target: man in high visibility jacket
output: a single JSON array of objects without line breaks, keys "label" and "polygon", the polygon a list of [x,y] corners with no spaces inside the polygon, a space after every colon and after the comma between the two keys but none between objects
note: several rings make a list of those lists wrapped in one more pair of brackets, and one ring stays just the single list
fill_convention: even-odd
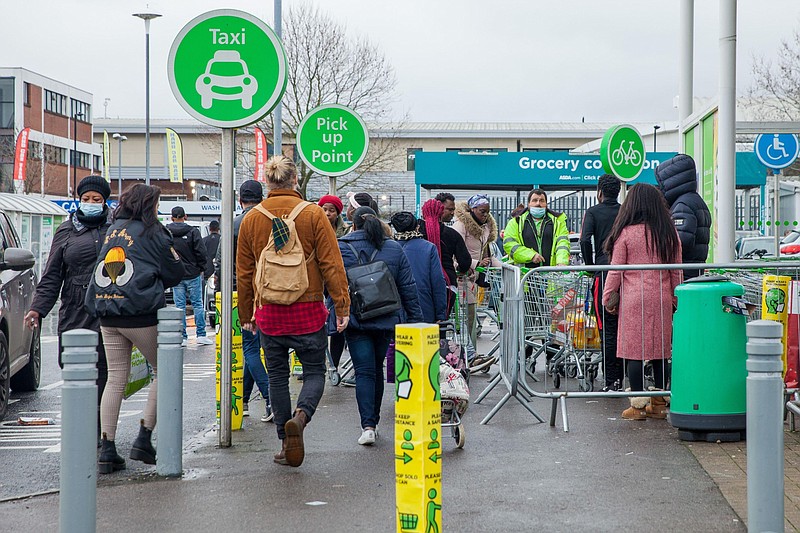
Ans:
[{"label": "man in high visibility jacket", "polygon": [[503,246],[505,251],[513,263],[530,268],[541,266],[569,265],[570,246],[566,221],[566,214],[552,211],[547,208],[547,197],[546,192],[540,189],[533,189],[528,196],[528,210],[518,217],[511,218],[507,223],[504,233]]}]

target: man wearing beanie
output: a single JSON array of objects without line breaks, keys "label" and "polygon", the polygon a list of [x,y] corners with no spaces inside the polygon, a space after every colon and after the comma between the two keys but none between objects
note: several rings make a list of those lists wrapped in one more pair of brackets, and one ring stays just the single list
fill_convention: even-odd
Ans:
[{"label": "man wearing beanie", "polygon": [[[203,274],[206,263],[206,250],[198,228],[186,224],[186,214],[184,208],[176,205],[172,210],[172,223],[167,225],[167,229],[172,233],[174,240],[174,248],[183,262],[185,273],[183,280],[173,288],[174,299],[177,307],[186,311],[187,297],[193,308],[196,328],[197,344],[204,345],[212,345],[215,341],[206,336],[205,311],[203,305]],[[183,338],[182,346],[188,346],[188,337],[186,331],[186,320],[184,311],[182,332]]]},{"label": "man wearing beanie", "polygon": [[[260,335],[242,329],[243,353],[245,360],[245,367],[243,389],[244,415],[249,417],[249,401],[254,385],[256,385],[265,401],[265,413],[261,418],[261,422],[270,422],[273,418],[269,397],[269,382],[266,370],[260,356],[261,347],[260,342]],[[236,216],[233,223],[233,288],[237,291],[236,270],[236,253],[240,226],[243,220],[251,210],[263,200],[263,189],[262,184],[254,180],[245,180],[239,188],[239,203],[243,209],[242,213]],[[219,290],[221,275],[221,247],[218,247],[216,257],[216,270],[217,282],[216,286]]]},{"label": "man wearing beanie", "polygon": [[336,234],[337,239],[345,235],[349,229],[345,223],[341,215],[343,208],[343,203],[339,197],[332,195],[325,195],[320,198],[318,205],[322,208],[331,224]]}]

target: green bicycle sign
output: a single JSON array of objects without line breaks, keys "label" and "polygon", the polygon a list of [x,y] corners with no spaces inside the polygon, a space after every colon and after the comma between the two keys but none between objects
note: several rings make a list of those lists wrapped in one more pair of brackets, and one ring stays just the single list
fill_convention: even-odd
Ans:
[{"label": "green bicycle sign", "polygon": [[236,128],[257,122],[271,111],[283,96],[287,81],[287,59],[281,41],[269,26],[259,19],[242,11],[225,9],[211,11],[198,16],[185,25],[175,39],[170,49],[168,61],[168,75],[172,92],[182,107],[193,117],[207,124],[224,128]]},{"label": "green bicycle sign", "polygon": [[613,175],[626,182],[633,180],[641,173],[645,159],[645,149],[640,133],[631,125],[619,125],[609,129],[605,134],[601,142],[600,155],[603,167],[606,172]]},{"label": "green bicycle sign", "polygon": [[304,117],[297,130],[297,148],[301,158],[308,167],[318,174],[331,177],[344,175],[357,168],[366,156],[369,144],[369,136],[365,123],[355,111],[338,104],[326,104],[313,109]]}]

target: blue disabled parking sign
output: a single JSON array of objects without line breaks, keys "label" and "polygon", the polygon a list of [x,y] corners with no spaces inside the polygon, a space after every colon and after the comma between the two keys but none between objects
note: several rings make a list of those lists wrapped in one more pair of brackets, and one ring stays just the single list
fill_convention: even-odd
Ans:
[{"label": "blue disabled parking sign", "polygon": [[790,166],[796,159],[800,150],[800,146],[797,136],[793,134],[761,134],[757,136],[754,145],[754,150],[759,161],[767,167],[774,170],[779,170]]}]

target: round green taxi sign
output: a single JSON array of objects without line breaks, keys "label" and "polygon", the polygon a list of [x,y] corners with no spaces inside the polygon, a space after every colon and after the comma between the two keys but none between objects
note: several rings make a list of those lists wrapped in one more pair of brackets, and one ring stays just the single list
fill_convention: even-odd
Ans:
[{"label": "round green taxi sign", "polygon": [[234,128],[249,125],[263,118],[277,105],[284,93],[287,81],[287,59],[281,41],[269,26],[259,19],[243,11],[225,9],[211,11],[198,16],[185,25],[171,44],[168,61],[168,75],[172,92],[182,107],[193,117],[207,124],[224,128]]},{"label": "round green taxi sign", "polygon": [[298,127],[296,137],[299,154],[304,163],[316,173],[331,177],[344,175],[357,168],[367,154],[369,143],[369,136],[365,123],[355,111],[338,104],[326,104],[311,110],[303,119]]},{"label": "round green taxi sign", "polygon": [[643,141],[640,134],[632,125],[618,125],[607,130],[601,142],[600,156],[604,170],[624,181],[630,181],[638,177],[643,168],[645,157],[645,150]]}]

